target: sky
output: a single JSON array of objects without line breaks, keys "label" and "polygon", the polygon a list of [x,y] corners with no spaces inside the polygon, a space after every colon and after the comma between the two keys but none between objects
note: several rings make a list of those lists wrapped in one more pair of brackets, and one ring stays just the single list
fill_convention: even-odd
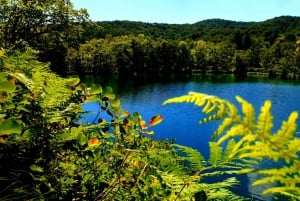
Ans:
[{"label": "sky", "polygon": [[153,23],[163,23],[176,24],[193,23],[204,20],[218,18],[228,20],[249,22],[250,21],[262,21],[283,15],[300,16],[300,0],[71,0],[71,1],[76,9],[83,8],[87,8],[91,20],[96,21],[105,21],[122,20],[139,21]]}]

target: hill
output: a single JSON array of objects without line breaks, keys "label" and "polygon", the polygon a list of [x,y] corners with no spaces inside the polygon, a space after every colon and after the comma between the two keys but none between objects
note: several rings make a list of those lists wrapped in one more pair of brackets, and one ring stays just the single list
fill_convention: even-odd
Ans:
[{"label": "hill", "polygon": [[109,34],[113,36],[143,34],[155,38],[159,38],[175,40],[192,40],[201,39],[216,42],[225,40],[233,37],[235,33],[239,32],[244,33],[251,34],[252,37],[269,37],[269,35],[276,35],[276,37],[281,34],[293,34],[297,37],[300,37],[300,17],[292,16],[280,16],[260,22],[242,22],[219,19],[212,19],[200,21],[193,24],[175,24],[153,23],[148,23],[132,21],[106,21],[96,22],[97,25],[91,30],[85,30],[89,32],[85,34],[91,38],[102,38]]}]

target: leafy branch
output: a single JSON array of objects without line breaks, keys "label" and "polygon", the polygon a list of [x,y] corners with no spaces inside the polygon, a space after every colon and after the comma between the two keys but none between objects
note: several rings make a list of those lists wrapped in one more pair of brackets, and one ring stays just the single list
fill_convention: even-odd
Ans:
[{"label": "leafy branch", "polygon": [[[241,110],[242,114],[238,114],[238,109],[230,102],[217,97],[195,92],[190,92],[189,94],[169,99],[164,102],[164,104],[177,103],[184,103],[182,102],[192,103],[203,108],[203,112],[209,116],[199,123],[215,120],[222,119],[222,123],[211,137],[217,142],[210,142],[211,153],[209,162],[215,166],[232,168],[232,164],[237,164],[241,169],[236,173],[255,173],[264,176],[252,183],[254,186],[271,183],[279,184],[274,187],[270,187],[263,191],[262,194],[280,194],[300,200],[300,192],[299,188],[300,182],[300,176],[299,169],[300,161],[299,154],[300,138],[296,135],[297,127],[298,112],[292,112],[287,120],[282,122],[280,129],[276,132],[272,134],[273,122],[273,116],[271,113],[271,102],[267,100],[262,107],[258,117],[256,117],[254,107],[249,103],[237,95],[236,99],[241,105]],[[264,168],[258,166],[259,162],[265,159],[271,160],[276,164],[277,168],[268,167]],[[227,143],[226,151],[223,153],[221,145]]]}]

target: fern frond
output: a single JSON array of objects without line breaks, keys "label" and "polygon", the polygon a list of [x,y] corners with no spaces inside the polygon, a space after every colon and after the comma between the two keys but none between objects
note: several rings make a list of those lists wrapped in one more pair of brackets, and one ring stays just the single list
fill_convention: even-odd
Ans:
[{"label": "fern frond", "polygon": [[292,112],[289,117],[288,120],[289,121],[283,121],[282,124],[281,128],[272,136],[272,139],[270,139],[271,142],[277,144],[284,144],[288,141],[294,138],[295,133],[297,128],[297,123],[298,113],[296,112]]},{"label": "fern frond", "polygon": [[265,104],[261,107],[261,111],[257,121],[256,128],[257,129],[256,131],[258,135],[262,138],[267,138],[268,140],[271,136],[270,135],[273,125],[273,117],[270,111],[271,107],[271,102],[269,101],[265,101]]},{"label": "fern frond", "polygon": [[205,165],[205,161],[206,161],[203,155],[197,150],[190,147],[183,146],[181,145],[175,144],[174,147],[177,148],[185,154],[185,158],[190,164],[191,170],[194,171],[200,171],[203,167]]},{"label": "fern frond", "polygon": [[228,190],[229,187],[233,187],[239,185],[239,181],[234,177],[231,177],[221,182],[217,182],[213,184],[202,184],[204,189],[206,189],[208,193],[207,194],[209,198],[209,200],[228,200],[243,201],[248,200],[244,197],[242,197],[235,194]]},{"label": "fern frond", "polygon": [[228,139],[235,137],[242,136],[246,134],[247,132],[247,131],[244,126],[245,125],[237,125],[231,128],[221,137],[220,138],[217,142],[219,143],[217,144],[220,144],[227,140]]},{"label": "fern frond", "polygon": [[295,200],[300,200],[300,191],[299,187],[292,187],[287,186],[283,187],[272,187],[267,189],[262,192],[263,195],[272,194],[281,194],[288,197],[293,198]]},{"label": "fern frond", "polygon": [[[180,196],[180,200],[190,200],[193,195],[198,192],[202,190],[200,183],[192,181],[189,180],[191,179],[185,176],[181,176],[177,174],[166,173],[162,173],[161,176],[164,182],[170,188],[173,195],[177,195],[176,197]],[[199,175],[198,177],[194,177],[195,181],[199,180]],[[186,183],[189,182],[188,184]]]},{"label": "fern frond", "polygon": [[236,100],[240,103],[242,107],[243,119],[243,124],[245,127],[246,128],[250,130],[254,128],[255,124],[255,111],[253,106],[245,100],[239,96],[236,96]]},{"label": "fern frond", "polygon": [[233,159],[231,154],[232,152],[232,151],[236,145],[236,141],[233,139],[231,139],[227,144],[226,149],[225,147],[224,157],[223,157],[225,161],[229,161]]},{"label": "fern frond", "polygon": [[209,114],[211,115],[199,122],[203,123],[209,121],[216,120],[222,118],[225,114],[226,116],[226,106],[227,102],[215,96],[210,96],[205,94],[194,92],[190,92],[186,95],[185,95],[178,97],[172,98],[167,100],[162,104],[164,105],[172,103],[192,103],[197,106],[202,107],[203,105],[203,110],[202,110],[205,114]]},{"label": "fern frond", "polygon": [[[241,97],[236,96],[236,100],[241,104],[241,109],[242,113],[240,116],[236,107],[229,102],[221,99],[217,97],[194,92],[190,92],[188,95],[172,99],[167,100],[165,104],[177,102],[191,102],[199,106],[204,107],[202,112],[208,115],[199,123],[203,123],[213,120],[222,119],[222,123],[212,136],[213,139],[218,137],[217,142],[210,142],[210,155],[208,160],[210,167],[201,172],[202,177],[221,175],[220,171],[224,171],[228,168],[232,173],[237,172],[240,174],[245,173],[254,173],[264,176],[256,181],[252,185],[259,185],[271,183],[280,184],[275,187],[271,187],[265,190],[263,194],[274,193],[279,193],[294,198],[299,198],[300,192],[299,188],[300,184],[300,167],[299,156],[300,138],[296,136],[298,113],[293,111],[286,122],[284,120],[279,130],[274,134],[272,133],[273,123],[273,117],[271,113],[272,103],[267,100],[261,108],[258,116],[256,119],[254,107]],[[268,169],[260,169],[259,163],[264,159],[268,159],[276,164],[278,168]],[[221,169],[215,172],[209,171],[216,167]],[[227,147],[220,146],[227,141]]]},{"label": "fern frond", "polygon": [[217,167],[219,165],[223,158],[222,155],[223,157],[223,150],[221,146],[215,142],[209,142],[210,151],[210,155],[208,161],[209,163],[215,167]]}]

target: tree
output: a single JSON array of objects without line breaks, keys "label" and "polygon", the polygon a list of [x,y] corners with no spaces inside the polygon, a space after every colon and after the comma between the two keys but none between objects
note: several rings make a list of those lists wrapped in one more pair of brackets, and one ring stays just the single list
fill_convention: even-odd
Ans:
[{"label": "tree", "polygon": [[52,62],[52,67],[58,72],[63,73],[65,69],[59,69],[58,66],[65,64],[65,56],[69,46],[78,46],[78,38],[80,33],[81,33],[79,24],[87,20],[88,16],[86,9],[75,10],[70,0],[46,0],[40,1],[18,0],[6,0],[0,2],[0,23],[2,27],[2,36],[0,44],[5,48],[21,48],[24,41],[34,48],[40,50],[40,60]]}]

